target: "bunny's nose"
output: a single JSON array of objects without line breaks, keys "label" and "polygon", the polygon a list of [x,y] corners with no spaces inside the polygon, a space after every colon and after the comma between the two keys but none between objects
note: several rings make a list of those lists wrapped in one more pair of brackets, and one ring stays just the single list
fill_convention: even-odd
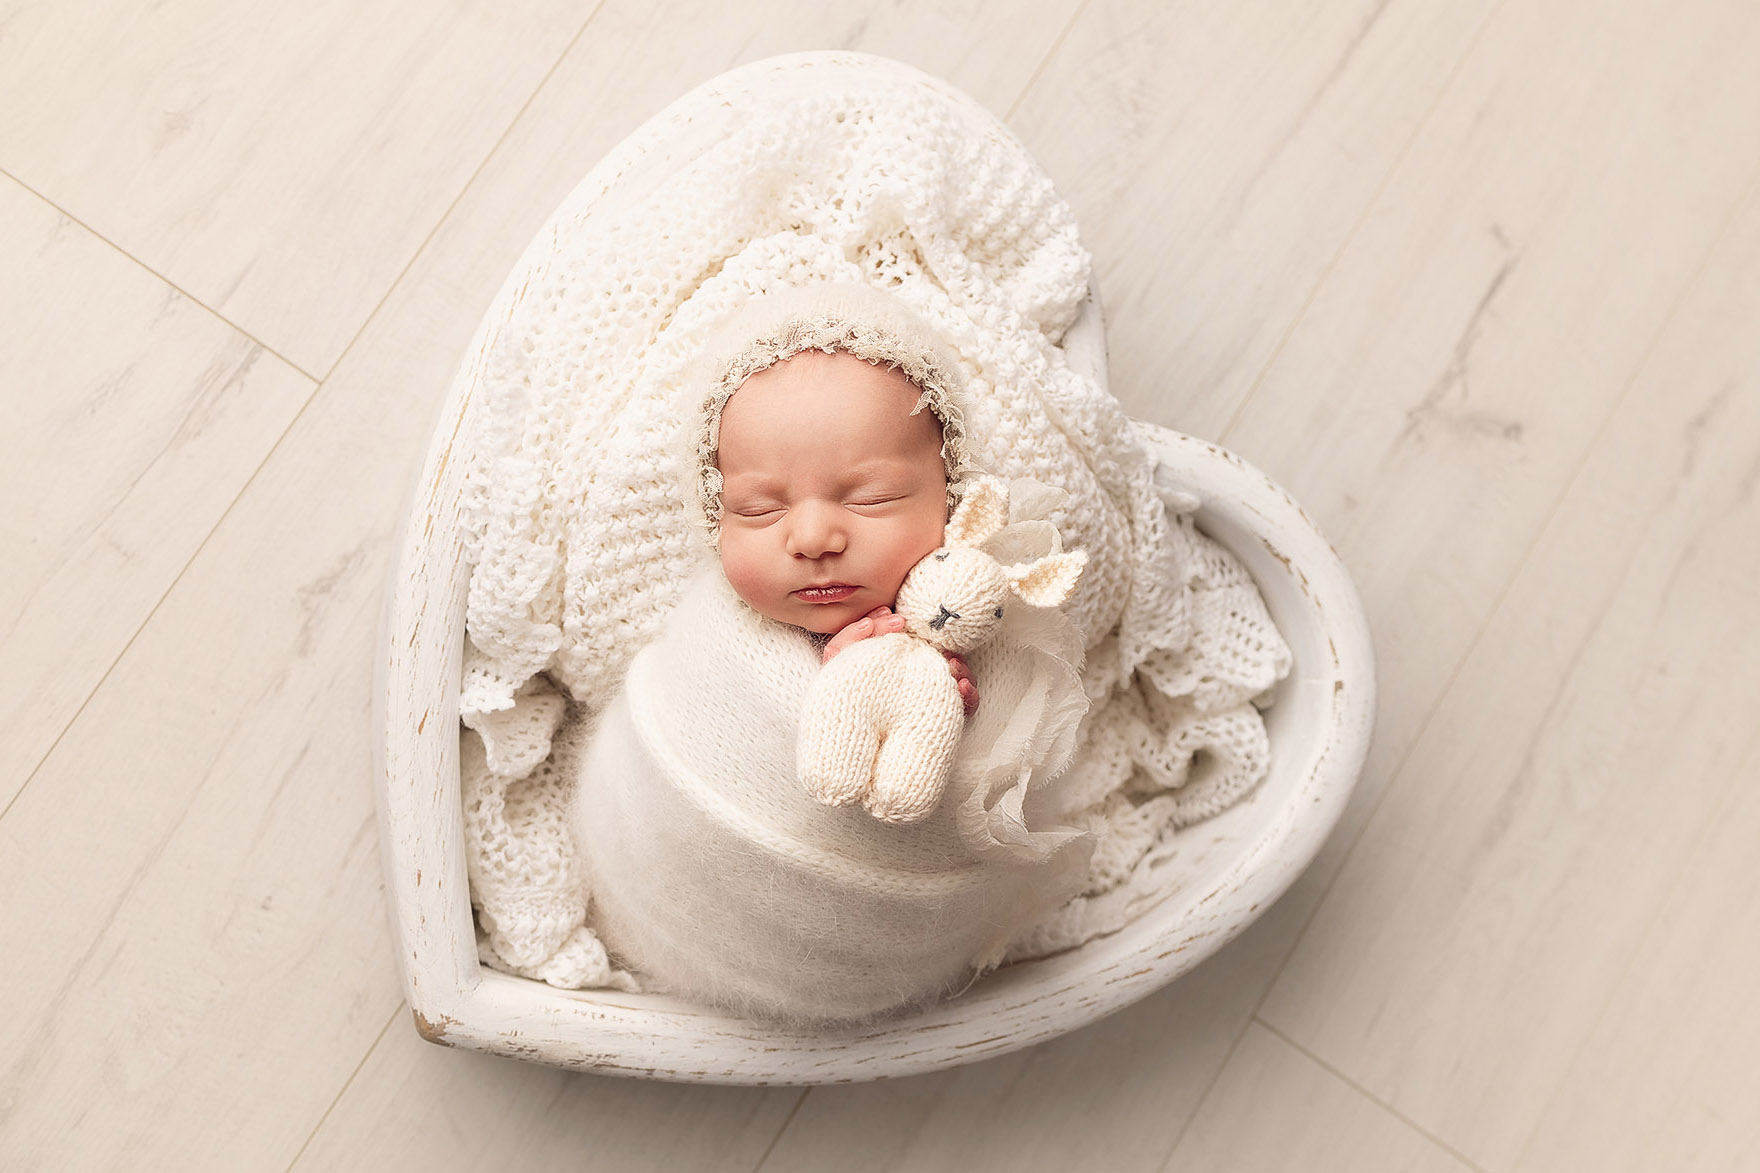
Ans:
[{"label": "bunny's nose", "polygon": [[940,631],[950,619],[960,619],[959,614],[948,609],[945,605],[940,605],[940,612],[936,618],[930,621],[929,627],[933,630]]}]

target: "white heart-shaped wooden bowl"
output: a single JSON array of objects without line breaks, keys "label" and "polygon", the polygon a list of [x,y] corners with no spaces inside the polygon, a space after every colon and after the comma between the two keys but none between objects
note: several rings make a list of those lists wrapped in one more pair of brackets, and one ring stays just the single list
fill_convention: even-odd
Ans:
[{"label": "white heart-shaped wooden bowl", "polygon": [[[466,877],[460,811],[458,706],[468,575],[458,525],[464,454],[459,446],[486,355],[532,274],[550,263],[557,228],[627,204],[765,105],[857,73],[935,92],[990,132],[1014,138],[1007,127],[960,91],[897,62],[859,53],[813,52],[768,59],[722,75],[684,96],[631,135],[590,173],[532,242],[484,319],[444,407],[414,500],[384,614],[375,698],[377,799],[393,933],[415,1026],[426,1039],[583,1070],[672,1080],[738,1084],[848,1082],[923,1072],[1024,1048],[1094,1021],[1170,982],[1235,936],[1285,890],[1313,856],[1338,818],[1366,755],[1374,707],[1373,656],[1359,600],[1338,557],[1302,510],[1272,481],[1221,447],[1151,425],[1138,425],[1165,482],[1198,497],[1197,525],[1244,561],[1294,653],[1294,667],[1265,716],[1273,753],[1269,776],[1253,795],[1215,818],[1183,830],[1185,847],[1165,870],[1165,897],[1117,932],[1050,958],[1004,967],[963,994],[920,1013],[858,1030],[804,1033],[768,1028],[655,995],[563,990],[484,968],[478,963]],[[1070,360],[1105,382],[1104,315],[1092,298],[1062,344]]]}]

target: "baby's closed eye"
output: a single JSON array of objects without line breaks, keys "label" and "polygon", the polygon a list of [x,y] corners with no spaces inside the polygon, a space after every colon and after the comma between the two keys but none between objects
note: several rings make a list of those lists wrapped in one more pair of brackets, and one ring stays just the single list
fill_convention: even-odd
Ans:
[{"label": "baby's closed eye", "polygon": [[734,516],[751,519],[760,519],[779,515],[786,510],[781,504],[768,502],[742,502],[727,506],[727,512]]}]

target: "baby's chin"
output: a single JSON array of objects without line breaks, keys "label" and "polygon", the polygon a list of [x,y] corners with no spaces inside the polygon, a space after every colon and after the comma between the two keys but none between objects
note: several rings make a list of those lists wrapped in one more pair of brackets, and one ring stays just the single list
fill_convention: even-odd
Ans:
[{"label": "baby's chin", "polygon": [[852,595],[852,599],[833,604],[797,604],[781,621],[814,633],[832,635],[864,616],[873,607],[858,604],[855,600],[860,597]]},{"label": "baby's chin", "polygon": [[808,603],[789,595],[779,600],[772,597],[764,601],[766,605],[760,606],[751,599],[745,600],[769,618],[817,634],[832,635],[871,612],[879,603],[871,590],[861,590],[848,598],[834,603]]},{"label": "baby's chin", "polygon": [[833,603],[808,603],[791,594],[779,597],[773,594],[741,591],[737,582],[734,589],[748,606],[771,620],[817,634],[833,635],[866,615],[882,602],[891,603],[872,589],[861,589],[846,599]]}]

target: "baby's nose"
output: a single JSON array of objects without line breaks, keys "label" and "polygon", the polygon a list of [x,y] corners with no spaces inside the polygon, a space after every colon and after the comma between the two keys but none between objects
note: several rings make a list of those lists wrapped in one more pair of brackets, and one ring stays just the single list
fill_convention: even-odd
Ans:
[{"label": "baby's nose", "polygon": [[790,528],[788,538],[788,550],[791,555],[804,558],[817,558],[829,553],[841,553],[847,546],[847,537],[840,522],[840,511],[817,504],[807,504],[790,510]]}]

